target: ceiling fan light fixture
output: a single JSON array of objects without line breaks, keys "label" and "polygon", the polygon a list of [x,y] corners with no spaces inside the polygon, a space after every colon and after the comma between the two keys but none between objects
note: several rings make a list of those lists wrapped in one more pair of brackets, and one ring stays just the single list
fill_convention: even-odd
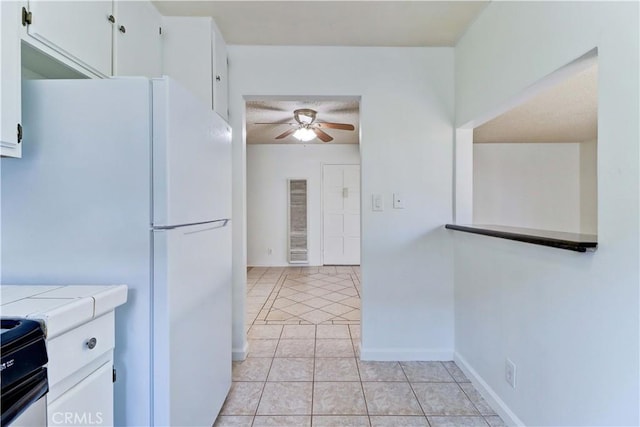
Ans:
[{"label": "ceiling fan light fixture", "polygon": [[317,112],[314,110],[304,108],[306,109],[298,109],[294,111],[294,117],[297,122],[303,125],[307,125],[311,124],[315,120]]},{"label": "ceiling fan light fixture", "polygon": [[313,130],[308,128],[303,127],[293,132],[293,137],[299,140],[300,141],[307,142],[312,140],[316,138],[316,134]]}]

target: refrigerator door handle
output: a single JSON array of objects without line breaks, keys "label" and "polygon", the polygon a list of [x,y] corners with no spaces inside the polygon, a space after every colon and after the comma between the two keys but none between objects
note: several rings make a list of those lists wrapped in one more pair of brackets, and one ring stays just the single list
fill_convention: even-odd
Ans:
[{"label": "refrigerator door handle", "polygon": [[189,223],[178,224],[174,225],[160,226],[155,226],[151,228],[154,230],[171,230],[183,227],[202,225],[210,224],[221,223],[217,228],[222,228],[226,226],[230,220],[229,218],[223,218],[225,219],[220,219],[209,221]]}]

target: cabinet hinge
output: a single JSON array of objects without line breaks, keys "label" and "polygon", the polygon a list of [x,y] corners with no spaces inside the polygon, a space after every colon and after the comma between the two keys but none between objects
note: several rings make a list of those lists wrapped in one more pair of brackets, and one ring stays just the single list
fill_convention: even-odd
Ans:
[{"label": "cabinet hinge", "polygon": [[112,369],[112,382],[115,383],[117,378],[116,370],[114,366]]},{"label": "cabinet hinge", "polygon": [[17,142],[18,144],[21,143],[23,136],[23,131],[22,127],[20,123],[18,123],[17,126]]},{"label": "cabinet hinge", "polygon": [[32,12],[28,11],[27,11],[26,7],[22,7],[22,25],[24,26],[31,25],[32,23]]}]

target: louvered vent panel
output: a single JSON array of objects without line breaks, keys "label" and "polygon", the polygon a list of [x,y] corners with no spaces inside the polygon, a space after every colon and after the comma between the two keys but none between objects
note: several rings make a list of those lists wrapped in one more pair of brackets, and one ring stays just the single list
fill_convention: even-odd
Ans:
[{"label": "louvered vent panel", "polygon": [[307,230],[307,179],[289,179],[288,184],[289,238],[289,263],[308,263]]}]

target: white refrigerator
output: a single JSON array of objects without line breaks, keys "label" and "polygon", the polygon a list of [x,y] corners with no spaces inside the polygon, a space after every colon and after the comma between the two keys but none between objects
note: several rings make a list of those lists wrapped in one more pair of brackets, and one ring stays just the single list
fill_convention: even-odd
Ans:
[{"label": "white refrigerator", "polygon": [[23,159],[2,158],[0,162],[1,184],[0,275],[2,284],[128,284],[129,302],[117,310],[115,361],[115,424],[132,426],[163,425],[181,426],[212,425],[231,385],[231,130],[225,121],[171,79],[124,78],[100,80],[36,80],[23,83]]}]

